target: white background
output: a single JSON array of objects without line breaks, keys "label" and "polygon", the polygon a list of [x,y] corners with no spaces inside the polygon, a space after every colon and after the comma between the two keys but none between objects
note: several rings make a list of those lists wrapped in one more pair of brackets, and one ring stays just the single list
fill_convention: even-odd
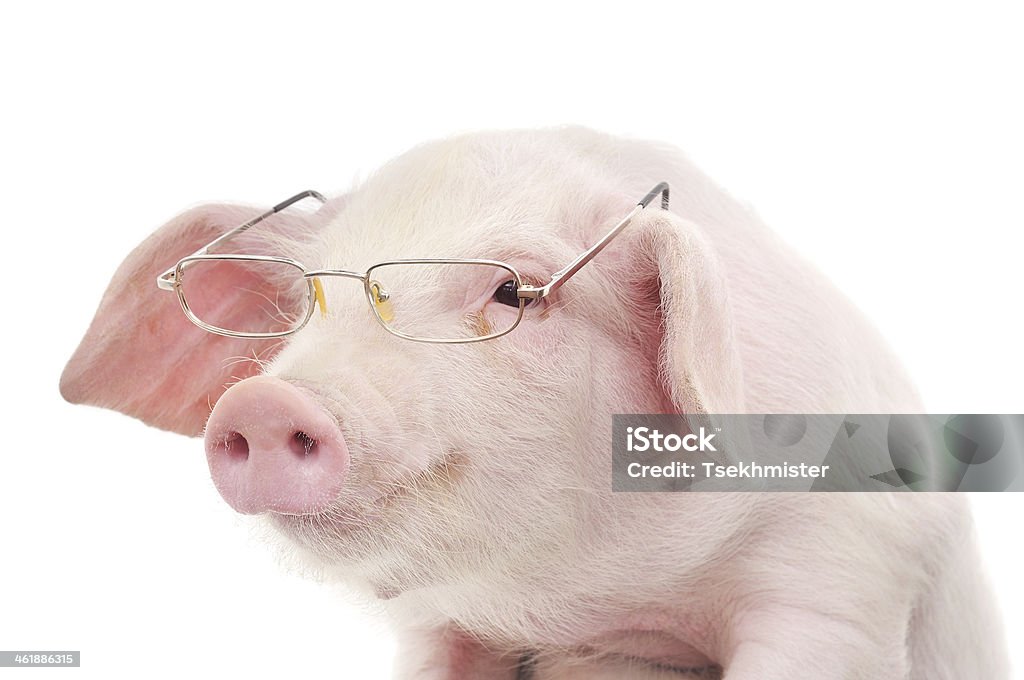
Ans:
[{"label": "white background", "polygon": [[[181,2],[157,10],[144,3],[19,3],[0,20],[3,260],[5,382],[0,463],[0,649],[81,649],[86,663],[80,671],[26,671],[88,677],[277,674],[306,678],[388,678],[393,645],[383,628],[331,590],[283,573],[272,556],[219,499],[207,475],[200,443],[156,431],[119,414],[64,404],[56,391],[60,370],[78,342],[114,269],[128,250],[169,217],[203,200],[227,200],[269,204],[306,187],[336,192],[411,144],[468,129],[572,123],[672,142],[819,265],[873,318],[903,357],[934,412],[1024,412],[1020,252],[1024,243],[1021,6],[1010,3],[750,3],[643,3],[606,9],[594,3],[420,4],[218,4]],[[987,568],[1005,609],[1011,640],[1024,639],[1024,554],[1018,534],[1024,498],[1007,494],[975,498]]]}]

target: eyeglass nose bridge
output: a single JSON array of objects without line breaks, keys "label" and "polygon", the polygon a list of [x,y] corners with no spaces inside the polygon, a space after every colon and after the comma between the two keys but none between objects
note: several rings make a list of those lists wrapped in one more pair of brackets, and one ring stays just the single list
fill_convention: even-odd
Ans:
[{"label": "eyeglass nose bridge", "polygon": [[320,308],[322,316],[326,317],[327,313],[326,297],[319,281],[320,277],[330,277],[350,278],[360,281],[363,285],[367,295],[370,299],[371,307],[380,321],[387,327],[386,323],[392,320],[393,312],[389,303],[390,295],[378,282],[370,280],[368,272],[359,272],[350,270],[330,269],[322,269],[303,272],[303,278],[312,281],[314,288],[314,296]]},{"label": "eyeglass nose bridge", "polygon": [[303,278],[307,279],[311,278],[332,276],[337,277],[350,278],[365,282],[368,276],[367,272],[359,272],[348,270],[326,269],[307,271],[303,273]]},{"label": "eyeglass nose bridge", "polygon": [[322,317],[326,318],[328,312],[326,298],[320,280],[321,277],[333,277],[350,278],[358,280],[363,283],[364,288],[367,286],[368,274],[349,270],[325,269],[305,271],[302,278],[312,282],[312,293],[315,300],[320,309]]}]

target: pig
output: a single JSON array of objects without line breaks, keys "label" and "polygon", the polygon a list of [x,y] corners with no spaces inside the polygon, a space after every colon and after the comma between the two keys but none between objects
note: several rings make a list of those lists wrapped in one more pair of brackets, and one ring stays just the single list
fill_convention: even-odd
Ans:
[{"label": "pig", "polygon": [[[881,336],[841,293],[760,221],[668,144],[614,137],[580,127],[469,133],[415,147],[313,212],[284,210],[242,234],[234,248],[292,258],[308,268],[360,273],[375,262],[404,258],[483,258],[512,263],[527,284],[539,287],[631,213],[620,235],[550,296],[529,301],[514,332],[487,341],[457,344],[421,343],[390,334],[376,318],[354,275],[323,276],[323,305],[297,333],[271,338],[227,337],[190,323],[174,295],[153,283],[162,271],[262,210],[223,204],[201,206],[176,217],[137,247],[118,269],[81,344],[63,371],[60,388],[66,400],[120,410],[154,426],[192,436],[203,435],[213,481],[232,508],[259,517],[323,573],[382,603],[400,643],[397,678],[644,678],[723,677],[729,680],[841,680],[1007,678],[1002,630],[977,555],[970,514],[963,495],[919,493],[614,493],[610,473],[611,415],[626,413],[915,413],[923,408],[913,384]],[[433,310],[471,314],[505,325],[514,313],[496,280],[454,298],[437,293]],[[657,201],[631,214],[650,187],[664,180],[672,188],[668,210]]]}]

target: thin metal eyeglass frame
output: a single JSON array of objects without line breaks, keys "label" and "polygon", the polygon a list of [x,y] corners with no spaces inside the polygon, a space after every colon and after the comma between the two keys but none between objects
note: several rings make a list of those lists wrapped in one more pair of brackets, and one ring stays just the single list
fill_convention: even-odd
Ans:
[{"label": "thin metal eyeglass frame", "polygon": [[[547,297],[559,288],[595,257],[644,209],[660,194],[662,210],[669,207],[669,184],[663,181],[650,190],[636,205],[630,213],[619,222],[602,238],[567,265],[550,276],[549,281],[544,286],[527,286],[522,284],[522,278],[514,267],[504,262],[486,259],[447,258],[409,259],[390,260],[374,264],[364,272],[336,269],[307,270],[301,263],[286,257],[237,254],[210,254],[210,250],[273,215],[307,198],[314,198],[324,204],[327,198],[315,191],[307,190],[288,198],[267,211],[221,235],[194,253],[179,260],[175,265],[157,277],[157,286],[162,290],[175,291],[186,317],[199,327],[211,333],[238,338],[268,339],[287,336],[299,331],[309,322],[317,302],[314,280],[319,277],[333,276],[361,280],[365,295],[375,318],[388,333],[411,341],[435,344],[464,344],[494,339],[510,333],[522,320],[526,306],[533,301]],[[502,268],[509,272],[516,286],[519,303],[517,316],[513,324],[507,329],[484,336],[470,338],[438,339],[409,335],[392,328],[381,316],[372,288],[374,284],[371,274],[375,269],[395,265],[419,265],[446,264],[487,265]],[[235,261],[272,262],[291,266],[300,270],[307,284],[307,313],[294,328],[279,332],[258,333],[233,331],[211,325],[198,318],[189,307],[182,287],[183,271],[197,261]]]}]

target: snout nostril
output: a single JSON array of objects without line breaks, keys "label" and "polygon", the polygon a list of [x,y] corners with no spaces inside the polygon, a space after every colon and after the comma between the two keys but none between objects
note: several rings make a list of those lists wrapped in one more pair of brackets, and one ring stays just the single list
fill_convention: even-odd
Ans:
[{"label": "snout nostril", "polygon": [[248,459],[249,451],[249,447],[248,442],[242,434],[237,432],[233,432],[228,435],[220,442],[219,447],[231,460],[244,461]]},{"label": "snout nostril", "polygon": [[292,436],[290,444],[292,450],[296,455],[304,457],[311,455],[317,452],[318,442],[303,431],[297,431]]}]

